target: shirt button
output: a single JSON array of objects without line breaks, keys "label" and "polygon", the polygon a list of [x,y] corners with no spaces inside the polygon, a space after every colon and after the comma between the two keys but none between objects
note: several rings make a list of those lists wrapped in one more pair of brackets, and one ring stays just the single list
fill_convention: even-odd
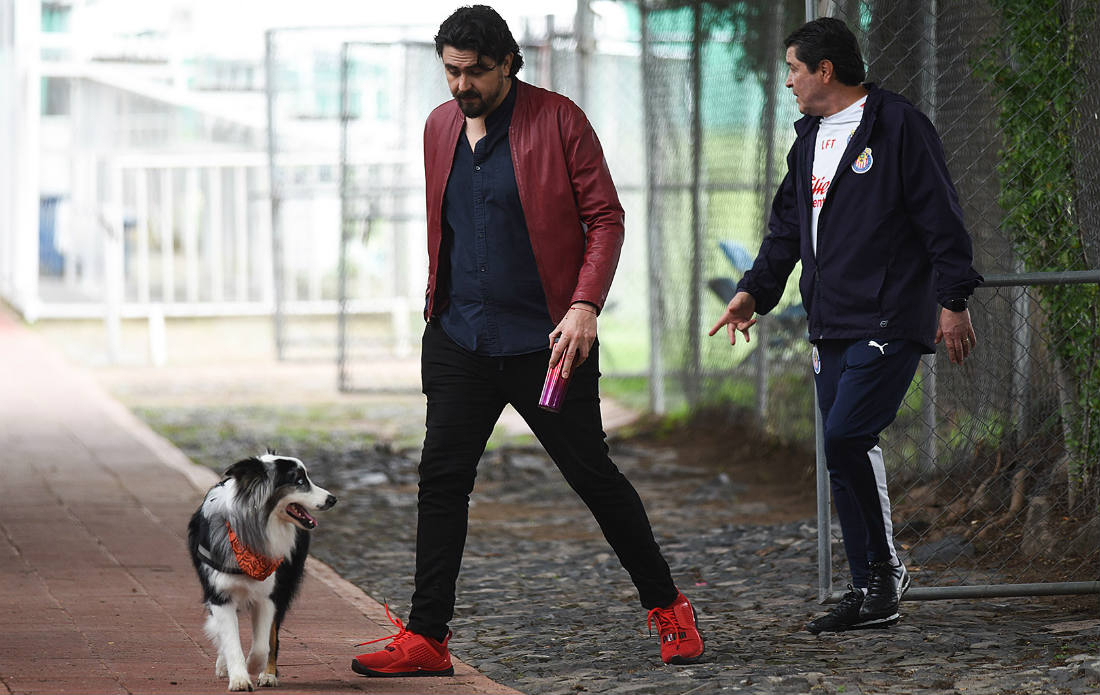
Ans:
[{"label": "shirt button", "polygon": [[477,165],[474,167],[475,171],[480,171],[481,169],[480,165]]},{"label": "shirt button", "polygon": [[486,268],[485,266],[481,266],[480,270],[482,271],[480,272],[486,272]]}]

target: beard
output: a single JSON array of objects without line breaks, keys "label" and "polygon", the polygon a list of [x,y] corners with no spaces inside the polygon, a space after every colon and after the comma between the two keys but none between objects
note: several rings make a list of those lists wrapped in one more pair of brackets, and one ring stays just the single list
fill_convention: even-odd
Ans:
[{"label": "beard", "polygon": [[489,106],[488,102],[474,89],[454,95],[460,109],[464,115],[469,118],[478,118],[485,114]]},{"label": "beard", "polygon": [[454,96],[462,113],[468,118],[478,118],[485,115],[493,105],[502,101],[501,92],[509,86],[505,80],[501,80],[493,92],[483,95],[478,91],[472,88],[462,92],[455,93]]}]

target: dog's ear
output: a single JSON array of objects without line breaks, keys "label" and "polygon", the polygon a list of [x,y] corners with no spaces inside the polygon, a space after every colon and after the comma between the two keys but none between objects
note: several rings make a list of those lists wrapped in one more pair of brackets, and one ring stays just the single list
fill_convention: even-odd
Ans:
[{"label": "dog's ear", "polygon": [[236,462],[230,466],[223,474],[226,478],[231,477],[240,480],[245,480],[264,475],[264,465],[262,461],[257,458],[253,457]]},{"label": "dog's ear", "polygon": [[274,461],[276,468],[276,485],[298,485],[300,480],[305,480],[304,467],[297,460],[290,458],[278,458]]}]

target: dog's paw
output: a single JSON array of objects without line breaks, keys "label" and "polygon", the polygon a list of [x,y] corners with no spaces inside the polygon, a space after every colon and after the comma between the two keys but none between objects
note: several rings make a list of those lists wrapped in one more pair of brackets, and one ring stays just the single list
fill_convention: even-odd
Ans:
[{"label": "dog's paw", "polygon": [[257,687],[278,687],[278,680],[276,674],[264,672],[260,674],[257,680]]},{"label": "dog's paw", "polygon": [[254,690],[253,684],[247,674],[243,675],[230,675],[228,689],[230,691],[250,691]]},{"label": "dog's paw", "polygon": [[218,678],[226,678],[228,674],[228,670],[224,660],[220,655],[217,659],[215,667],[215,676]]}]

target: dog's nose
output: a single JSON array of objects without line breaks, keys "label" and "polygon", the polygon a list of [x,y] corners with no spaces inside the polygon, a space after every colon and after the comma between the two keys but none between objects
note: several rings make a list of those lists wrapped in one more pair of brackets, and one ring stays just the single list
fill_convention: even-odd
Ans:
[{"label": "dog's nose", "polygon": [[327,497],[325,502],[321,510],[326,510],[330,508],[336,504],[338,500],[334,495],[330,494]]}]

